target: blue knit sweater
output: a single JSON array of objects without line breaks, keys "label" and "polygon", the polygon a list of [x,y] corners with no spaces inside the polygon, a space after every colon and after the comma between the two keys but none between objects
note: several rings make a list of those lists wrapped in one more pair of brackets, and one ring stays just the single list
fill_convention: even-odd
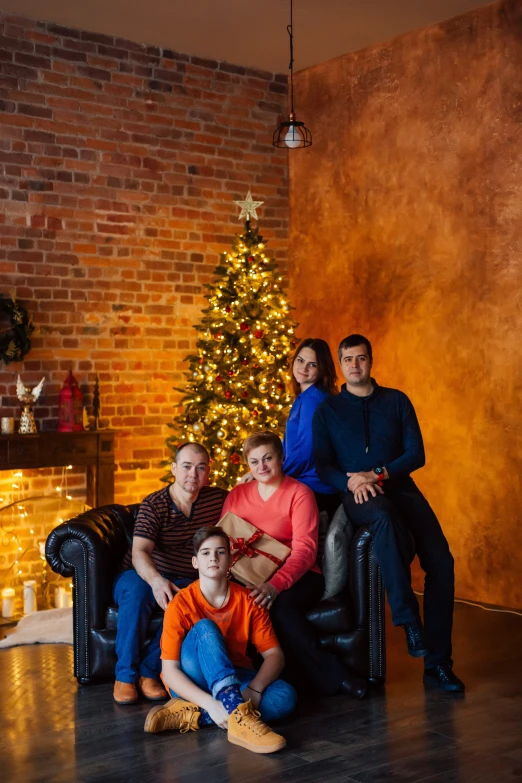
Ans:
[{"label": "blue knit sweater", "polygon": [[347,472],[369,471],[376,467],[386,467],[390,478],[408,477],[410,473],[424,465],[425,457],[422,436],[413,405],[402,391],[379,386],[373,379],[374,388],[371,394],[362,398],[352,394],[343,385],[339,395],[325,399],[318,407],[313,418],[313,447],[317,473],[320,479],[341,491],[347,491]]},{"label": "blue knit sweater", "polygon": [[330,485],[321,481],[317,475],[313,454],[312,421],[316,409],[323,401],[329,397],[328,393],[322,389],[312,385],[298,395],[293,404],[288,418],[283,442],[284,454],[283,473],[300,481],[316,492],[331,494],[336,491]]}]

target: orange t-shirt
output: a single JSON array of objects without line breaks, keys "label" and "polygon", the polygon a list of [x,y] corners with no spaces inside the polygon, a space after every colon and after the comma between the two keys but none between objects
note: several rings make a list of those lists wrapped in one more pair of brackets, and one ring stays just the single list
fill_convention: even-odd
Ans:
[{"label": "orange t-shirt", "polygon": [[257,606],[249,596],[250,590],[233,582],[229,582],[230,592],[226,603],[221,609],[216,609],[207,602],[201,591],[199,579],[176,594],[165,611],[161,641],[161,659],[180,661],[182,642],[189,631],[199,620],[207,618],[216,623],[222,632],[230,659],[234,666],[252,668],[252,662],[246,653],[248,641],[261,653],[279,645],[271,623],[268,611]]}]

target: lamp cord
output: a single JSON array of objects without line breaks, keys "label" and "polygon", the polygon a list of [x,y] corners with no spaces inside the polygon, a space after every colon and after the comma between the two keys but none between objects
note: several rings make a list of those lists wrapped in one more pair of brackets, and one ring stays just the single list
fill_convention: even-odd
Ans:
[{"label": "lamp cord", "polygon": [[293,87],[293,64],[294,60],[293,55],[293,0],[290,0],[290,23],[287,27],[287,31],[289,35],[290,57],[289,69],[290,71],[290,86],[291,108],[291,113],[294,114]]}]

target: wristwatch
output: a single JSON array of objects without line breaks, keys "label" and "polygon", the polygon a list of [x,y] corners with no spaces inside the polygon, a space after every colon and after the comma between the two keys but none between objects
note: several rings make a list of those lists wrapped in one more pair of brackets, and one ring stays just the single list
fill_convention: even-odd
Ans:
[{"label": "wristwatch", "polygon": [[373,468],[373,472],[377,475],[377,484],[382,488],[384,480],[384,468],[382,467],[375,467],[377,468]]}]

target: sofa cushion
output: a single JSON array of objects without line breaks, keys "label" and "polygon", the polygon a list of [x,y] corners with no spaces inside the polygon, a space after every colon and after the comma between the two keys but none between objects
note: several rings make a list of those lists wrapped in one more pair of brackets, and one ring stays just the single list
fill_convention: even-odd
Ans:
[{"label": "sofa cushion", "polygon": [[325,581],[325,590],[323,596],[323,600],[339,595],[347,583],[348,575],[348,551],[353,535],[353,527],[346,514],[342,505],[340,505],[333,518],[328,528],[324,542],[322,564],[322,568]]}]

